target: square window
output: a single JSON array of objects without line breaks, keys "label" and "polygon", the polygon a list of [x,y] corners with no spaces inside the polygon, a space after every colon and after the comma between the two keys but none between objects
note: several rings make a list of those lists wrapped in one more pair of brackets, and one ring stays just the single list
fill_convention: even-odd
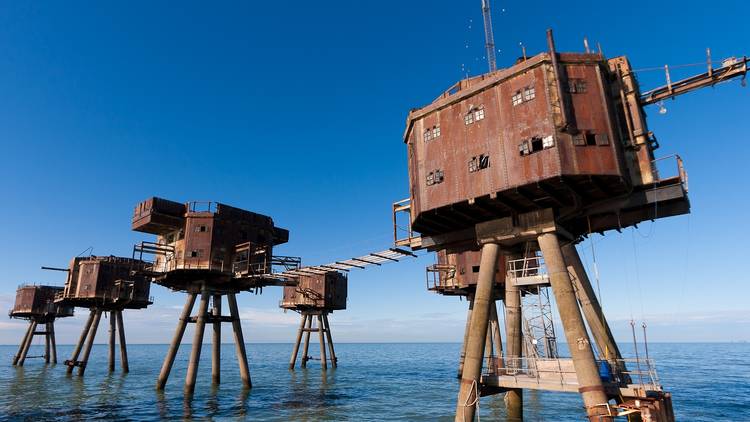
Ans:
[{"label": "square window", "polygon": [[520,144],[519,145],[519,151],[521,156],[529,155],[530,154],[529,145],[528,141],[524,141]]},{"label": "square window", "polygon": [[438,125],[436,126],[434,126],[432,132],[432,137],[435,138],[439,137],[441,133],[440,126]]},{"label": "square window", "polygon": [[432,135],[432,131],[430,129],[426,129],[424,133],[424,140],[425,142],[431,140]]},{"label": "square window", "polygon": [[190,256],[193,257],[199,257],[199,251],[197,250],[192,250]]},{"label": "square window", "polygon": [[471,111],[467,114],[466,114],[464,118],[465,124],[466,125],[472,124],[474,121],[474,115]]},{"label": "square window", "polygon": [[542,141],[543,148],[545,149],[549,148],[554,147],[554,137],[551,135],[550,135],[543,138]]},{"label": "square window", "polygon": [[595,134],[588,132],[584,134],[585,138],[585,141],[587,146],[591,146],[596,145],[596,138]]},{"label": "square window", "polygon": [[531,100],[535,98],[535,87],[531,86],[524,89],[523,96],[523,101],[527,101]]},{"label": "square window", "polygon": [[596,137],[596,141],[597,145],[609,145],[609,139],[607,134],[597,134]]},{"label": "square window", "polygon": [[513,106],[515,106],[520,104],[523,102],[522,95],[521,91],[517,91],[512,97],[512,102]]},{"label": "square window", "polygon": [[474,113],[474,117],[476,121],[478,121],[484,119],[485,115],[485,113],[484,108],[478,108]]},{"label": "square window", "polygon": [[584,146],[586,145],[586,141],[585,140],[584,135],[579,133],[573,136],[573,144],[577,146]]}]

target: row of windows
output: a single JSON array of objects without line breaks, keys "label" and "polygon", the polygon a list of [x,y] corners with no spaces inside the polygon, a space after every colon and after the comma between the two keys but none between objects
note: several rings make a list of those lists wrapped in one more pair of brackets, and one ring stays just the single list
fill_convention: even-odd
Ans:
[{"label": "row of windows", "polygon": [[464,117],[464,121],[466,125],[472,124],[476,121],[483,120],[485,116],[485,111],[483,106],[476,108],[471,108],[468,112]]},{"label": "row of windows", "polygon": [[424,134],[424,141],[426,142],[436,138],[440,136],[441,132],[440,127],[441,126],[437,125],[430,128],[425,129]]},{"label": "row of windows", "polygon": [[609,138],[607,134],[596,134],[589,132],[583,132],[573,136],[573,144],[577,146],[609,145]]},{"label": "row of windows", "polygon": [[535,97],[535,87],[529,86],[515,92],[512,97],[512,102],[513,106],[519,105],[525,102],[533,100]]},{"label": "row of windows", "polygon": [[554,137],[550,135],[543,138],[537,136],[523,141],[519,145],[519,155],[524,156],[529,155],[533,153],[554,147]]},{"label": "row of windows", "polygon": [[586,81],[582,79],[570,79],[568,82],[568,91],[571,93],[585,93],[587,89]]},{"label": "row of windows", "polygon": [[428,186],[430,186],[436,184],[442,183],[444,179],[444,175],[443,171],[438,169],[431,172],[427,175],[426,182]]}]

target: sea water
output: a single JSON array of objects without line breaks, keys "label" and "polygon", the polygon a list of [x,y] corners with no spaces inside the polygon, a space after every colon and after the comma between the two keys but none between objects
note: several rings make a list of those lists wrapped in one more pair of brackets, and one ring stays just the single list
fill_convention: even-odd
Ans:
[{"label": "sea water", "polygon": [[[130,373],[122,374],[119,367],[111,374],[107,369],[107,345],[94,345],[84,377],[67,375],[63,364],[45,366],[41,359],[28,359],[24,367],[12,367],[11,362],[17,346],[0,346],[0,420],[170,420],[179,419],[212,420],[327,421],[343,420],[360,421],[433,421],[453,419],[458,387],[456,375],[460,344],[335,344],[340,367],[321,372],[318,361],[311,361],[306,369],[287,369],[292,344],[247,344],[253,387],[248,392],[242,389],[233,344],[222,344],[222,370],[220,387],[211,386],[211,345],[204,344],[195,393],[190,400],[182,393],[190,345],[181,346],[165,392],[158,392],[153,388],[167,350],[167,345],[128,345]],[[678,421],[750,421],[750,343],[725,344],[649,344],[650,357],[656,361],[658,374],[665,389],[673,393],[673,404]],[[524,412],[526,421],[584,421],[583,403],[578,394],[526,391],[524,395]],[[505,420],[502,394],[480,400],[480,420]],[[60,345],[57,358],[62,362],[72,353],[72,346]],[[310,355],[319,353],[318,343],[311,343]],[[625,356],[633,356],[632,347],[622,347]],[[35,345],[28,354],[39,355],[42,349]]]}]

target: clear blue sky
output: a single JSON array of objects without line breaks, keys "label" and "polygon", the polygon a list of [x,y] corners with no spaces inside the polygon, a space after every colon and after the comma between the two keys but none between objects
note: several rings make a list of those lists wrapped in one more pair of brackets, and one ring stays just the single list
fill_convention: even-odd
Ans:
[{"label": "clear blue sky", "polygon": [[[0,219],[4,225],[0,250],[0,307],[10,309],[16,286],[22,282],[62,283],[61,274],[40,271],[40,265],[65,266],[70,258],[92,245],[96,254],[130,255],[134,243],[147,237],[129,230],[132,207],[152,194],[179,201],[210,199],[271,215],[278,225],[291,229],[290,242],[277,252],[301,256],[309,265],[390,247],[390,203],[407,196],[406,150],[400,139],[408,109],[426,104],[461,77],[485,72],[480,1],[382,1],[372,2],[342,1],[314,2],[194,2],[7,2],[0,12]],[[693,214],[595,238],[604,304],[618,337],[627,338],[629,317],[648,322],[654,341],[750,340],[747,263],[747,159],[750,155],[750,92],[736,81],[668,102],[666,116],[652,111],[649,123],[662,144],[661,155],[681,153],[689,171]],[[703,62],[705,47],[712,47],[714,59],[750,53],[750,34],[746,30],[749,2],[634,1],[622,6],[594,1],[503,2],[493,4],[499,67],[510,65],[519,54],[522,41],[531,55],[545,49],[545,28],[554,28],[559,51],[582,50],[582,37],[601,44],[607,56],[628,55],[635,68]],[[461,341],[465,303],[426,292],[423,268],[435,258],[428,256],[415,261],[351,274],[348,309],[331,317],[335,338],[342,341]],[[297,318],[276,308],[281,291],[270,287],[260,296],[240,295],[248,341],[291,341]],[[184,296],[154,285],[155,305],[146,311],[125,313],[131,342],[167,342]],[[59,325],[60,343],[71,342],[81,328],[83,311]],[[0,321],[0,343],[17,343],[23,329],[17,322]],[[661,72],[645,72],[639,77],[644,88],[663,83]],[[675,70],[674,78],[703,70],[698,67]]]}]

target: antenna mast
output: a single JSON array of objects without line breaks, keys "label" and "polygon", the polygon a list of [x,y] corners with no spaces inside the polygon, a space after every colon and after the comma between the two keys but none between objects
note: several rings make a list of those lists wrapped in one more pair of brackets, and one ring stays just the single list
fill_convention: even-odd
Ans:
[{"label": "antenna mast", "polygon": [[495,49],[494,36],[492,27],[491,10],[489,0],[482,0],[482,10],[484,25],[486,54],[490,72],[496,71],[496,62]]}]

